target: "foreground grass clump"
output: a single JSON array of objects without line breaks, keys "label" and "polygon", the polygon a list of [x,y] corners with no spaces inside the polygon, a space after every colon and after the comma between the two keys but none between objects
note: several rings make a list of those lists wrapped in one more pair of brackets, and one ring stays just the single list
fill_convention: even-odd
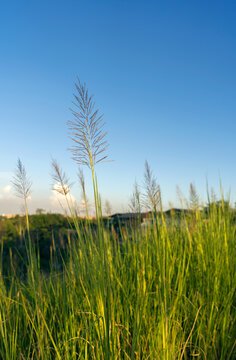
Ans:
[{"label": "foreground grass clump", "polygon": [[144,231],[139,227],[130,231],[123,231],[122,240],[118,239],[115,233],[108,230],[104,224],[99,223],[99,231],[95,232],[87,225],[78,222],[77,240],[69,241],[67,260],[59,274],[54,271],[53,261],[59,261],[52,256],[51,272],[45,276],[40,270],[39,261],[35,257],[33,271],[29,264],[29,275],[27,280],[21,281],[17,270],[12,265],[12,272],[7,279],[1,275],[0,298],[0,359],[8,359],[138,359],[235,359],[235,257],[236,224],[229,211],[223,207],[212,207],[207,216],[198,210],[190,216],[183,215],[177,222],[175,216],[167,223],[162,215],[157,215],[156,221]]}]

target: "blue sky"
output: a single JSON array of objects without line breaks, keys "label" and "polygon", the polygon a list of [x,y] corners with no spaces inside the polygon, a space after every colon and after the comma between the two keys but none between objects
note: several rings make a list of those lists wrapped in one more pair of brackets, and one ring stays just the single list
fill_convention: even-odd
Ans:
[{"label": "blue sky", "polygon": [[[73,100],[74,84],[77,75],[86,83],[104,117],[108,134],[107,139],[110,144],[109,155],[113,162],[99,165],[97,169],[100,191],[104,200],[109,199],[114,210],[126,210],[135,179],[143,186],[144,161],[147,159],[161,187],[165,208],[171,202],[177,207],[176,185],[180,186],[184,195],[188,196],[189,182],[194,183],[202,200],[206,200],[206,179],[218,194],[220,177],[226,194],[230,189],[232,202],[236,201],[235,181],[236,177],[235,157],[236,153],[236,109],[235,105],[236,85],[236,3],[232,1],[55,1],[21,1],[1,2],[0,9],[0,113],[1,131],[0,154],[0,213],[20,212],[20,203],[14,197],[10,183],[18,156],[22,160],[33,183],[30,205],[31,212],[40,207],[56,211],[57,207],[52,197],[51,158],[56,158],[72,180],[76,181],[77,167],[67,149],[71,144],[66,123],[73,118],[69,109]],[[90,173],[84,168],[87,184],[87,190],[92,201]],[[75,184],[72,192],[76,199],[80,201],[79,185]]]}]

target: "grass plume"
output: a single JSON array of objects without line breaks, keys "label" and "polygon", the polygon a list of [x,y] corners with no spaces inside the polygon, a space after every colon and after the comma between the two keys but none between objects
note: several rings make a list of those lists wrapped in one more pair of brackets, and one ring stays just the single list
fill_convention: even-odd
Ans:
[{"label": "grass plume", "polygon": [[26,170],[20,158],[18,158],[14,178],[13,176],[12,184],[15,190],[16,195],[22,199],[23,199],[24,203],[24,207],[25,213],[28,235],[29,237],[29,223],[28,208],[27,201],[29,198],[31,194],[32,183],[26,172]]},{"label": "grass plume", "polygon": [[161,195],[160,186],[159,186],[155,177],[152,172],[149,164],[148,161],[145,161],[144,183],[145,192],[144,197],[144,204],[147,209],[154,212],[156,215],[157,211],[161,208]]},{"label": "grass plume", "polygon": [[92,169],[94,168],[95,164],[105,160],[107,157],[106,151],[108,147],[108,143],[105,139],[106,133],[104,130],[103,114],[99,115],[99,110],[95,108],[95,103],[93,100],[93,96],[89,94],[86,84],[82,84],[78,78],[75,86],[77,91],[74,95],[74,109],[71,109],[74,119],[69,121],[68,124],[70,132],[70,136],[74,144],[70,150],[72,151],[74,160],[81,164],[85,165]]}]

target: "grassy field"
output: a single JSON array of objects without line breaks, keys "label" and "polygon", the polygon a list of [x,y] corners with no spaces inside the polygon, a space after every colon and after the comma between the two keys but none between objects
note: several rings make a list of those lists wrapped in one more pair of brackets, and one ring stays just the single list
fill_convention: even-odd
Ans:
[{"label": "grassy field", "polygon": [[76,238],[69,241],[67,259],[59,273],[55,270],[55,264],[58,260],[52,244],[51,251],[51,270],[46,274],[40,270],[40,260],[29,236],[25,236],[28,258],[23,260],[28,268],[27,279],[21,280],[19,270],[9,263],[9,277],[0,276],[0,357],[5,360],[20,359],[186,359],[235,359],[235,292],[236,224],[231,212],[223,206],[212,205],[207,215],[198,210],[191,215],[182,215],[178,223],[174,217],[170,218],[167,225],[164,215],[158,214],[144,232],[139,226],[132,229],[122,230],[122,240],[118,239],[115,232],[107,229],[105,222],[100,217],[96,231],[84,222],[80,223],[76,215],[71,218],[76,229]]}]

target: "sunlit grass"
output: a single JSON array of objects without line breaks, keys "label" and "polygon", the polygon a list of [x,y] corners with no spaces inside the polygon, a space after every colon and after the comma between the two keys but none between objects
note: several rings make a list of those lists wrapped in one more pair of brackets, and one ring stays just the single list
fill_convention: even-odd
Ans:
[{"label": "sunlit grass", "polygon": [[[1,276],[0,329],[0,355],[2,359],[105,359],[109,355],[111,359],[233,359],[235,355],[235,234],[236,226],[229,211],[213,206],[207,217],[203,212],[197,211],[190,216],[182,216],[178,222],[173,218],[167,225],[163,215],[157,218],[157,225],[150,225],[144,232],[140,228],[124,231],[121,244],[114,233],[102,225],[103,242],[99,242],[98,235],[89,228],[80,228],[80,233],[76,241],[70,242],[68,249],[69,256],[60,273],[51,272],[46,276],[38,270],[33,285],[30,277],[24,282],[19,280],[17,273],[12,271],[11,280],[7,287]],[[106,269],[102,257],[106,256]],[[105,349],[109,345],[109,352]]]}]

